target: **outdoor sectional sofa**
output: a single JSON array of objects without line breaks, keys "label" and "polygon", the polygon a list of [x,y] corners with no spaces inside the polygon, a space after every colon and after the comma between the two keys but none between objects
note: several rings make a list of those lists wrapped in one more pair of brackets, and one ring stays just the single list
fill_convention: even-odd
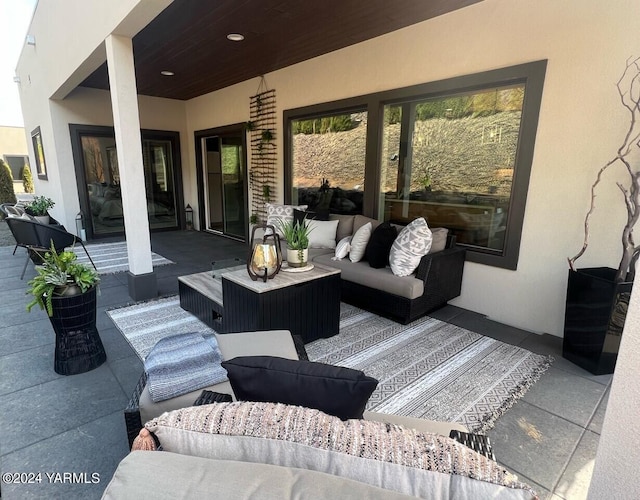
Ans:
[{"label": "outdoor sectional sofa", "polygon": [[[450,300],[460,295],[466,250],[456,245],[455,237],[443,229],[432,229],[434,234],[438,233],[445,236],[439,248],[423,257],[414,274],[402,277],[394,275],[389,266],[382,268],[372,268],[366,260],[352,262],[348,257],[340,260],[334,259],[335,250],[324,248],[309,248],[309,260],[341,270],[341,300],[390,319],[406,324],[444,305]],[[371,221],[373,229],[379,225],[379,221],[360,215],[337,215],[331,214],[328,220],[338,220],[336,242],[354,234],[363,225]]]}]

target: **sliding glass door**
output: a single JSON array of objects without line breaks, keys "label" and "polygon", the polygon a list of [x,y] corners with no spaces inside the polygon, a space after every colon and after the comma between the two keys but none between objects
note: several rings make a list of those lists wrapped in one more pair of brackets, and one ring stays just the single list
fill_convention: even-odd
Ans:
[{"label": "sliding glass door", "polygon": [[201,218],[201,227],[206,230],[245,240],[247,228],[247,198],[245,132],[241,126],[231,127],[196,132],[196,143],[198,163],[200,204],[204,212]]},{"label": "sliding glass door", "polygon": [[[121,183],[115,139],[112,129],[105,127],[87,127],[71,125],[72,140],[81,205],[85,228],[89,238],[108,236],[124,233],[124,216],[122,202]],[[142,131],[143,164],[148,215],[151,229],[168,229],[180,227],[180,183],[178,134],[171,132],[146,132]]]}]

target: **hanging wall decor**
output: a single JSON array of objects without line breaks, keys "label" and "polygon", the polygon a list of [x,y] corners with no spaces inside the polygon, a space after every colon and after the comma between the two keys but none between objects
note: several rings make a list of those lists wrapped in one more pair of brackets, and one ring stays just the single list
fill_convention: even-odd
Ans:
[{"label": "hanging wall decor", "polygon": [[252,194],[251,209],[252,220],[266,221],[265,203],[271,202],[275,199],[276,175],[276,148],[275,137],[276,117],[276,107],[275,90],[267,90],[266,80],[262,77],[256,94],[250,98],[250,120],[247,124],[247,129],[250,134],[251,160],[251,166],[249,174],[249,182]]}]

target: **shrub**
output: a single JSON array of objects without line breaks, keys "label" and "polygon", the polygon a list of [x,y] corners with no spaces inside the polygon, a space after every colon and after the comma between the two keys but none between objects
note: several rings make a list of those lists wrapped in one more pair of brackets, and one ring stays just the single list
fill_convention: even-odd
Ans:
[{"label": "shrub", "polygon": [[13,177],[9,166],[0,158],[0,204],[5,203],[10,203],[15,204],[17,200],[16,201],[16,197],[13,185]]},{"label": "shrub", "polygon": [[23,170],[23,175],[22,173],[23,181],[23,185],[25,193],[34,193],[34,187],[32,174],[29,165],[25,163]]}]

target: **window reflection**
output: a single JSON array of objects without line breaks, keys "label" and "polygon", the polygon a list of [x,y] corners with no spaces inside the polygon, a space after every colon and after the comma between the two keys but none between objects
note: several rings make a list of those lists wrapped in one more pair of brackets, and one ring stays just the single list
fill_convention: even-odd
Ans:
[{"label": "window reflection", "polygon": [[293,120],[291,124],[292,132],[293,163],[292,168],[292,203],[297,204],[307,204],[312,211],[327,211],[338,214],[362,214],[364,187],[367,113],[363,111],[346,114],[330,115],[306,119]]},{"label": "window reflection", "polygon": [[524,85],[488,89],[464,95],[389,105],[384,108],[384,124],[381,157],[381,193],[385,220],[407,222],[419,216],[425,217],[431,227],[446,227],[456,234],[458,242],[495,251],[502,251],[505,243],[505,231],[510,202],[524,95]]},{"label": "window reflection", "polygon": [[[100,235],[124,232],[124,219],[117,152],[114,138],[110,136],[102,136],[82,135],[81,140],[90,213],[93,234]],[[143,160],[148,214],[151,228],[178,227],[173,176],[171,140],[143,140]]]}]

